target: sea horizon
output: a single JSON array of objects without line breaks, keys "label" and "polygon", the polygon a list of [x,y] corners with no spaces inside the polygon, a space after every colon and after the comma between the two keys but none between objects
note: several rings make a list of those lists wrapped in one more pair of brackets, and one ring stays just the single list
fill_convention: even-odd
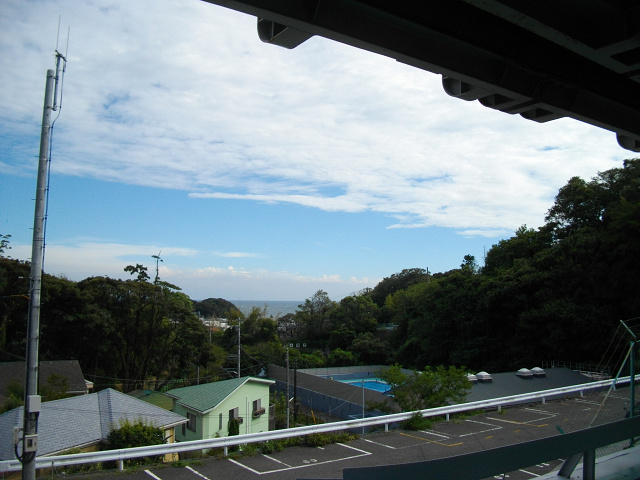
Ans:
[{"label": "sea horizon", "polygon": [[289,313],[295,313],[298,309],[299,305],[304,304],[304,300],[293,300],[289,301],[283,300],[278,301],[270,300],[228,300],[232,303],[245,315],[248,315],[251,311],[253,307],[261,308],[267,307],[267,316],[281,317]]}]

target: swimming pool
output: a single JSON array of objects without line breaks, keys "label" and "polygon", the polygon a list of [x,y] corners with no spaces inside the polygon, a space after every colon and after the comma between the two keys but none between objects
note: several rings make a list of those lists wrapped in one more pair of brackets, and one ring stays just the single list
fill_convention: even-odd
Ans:
[{"label": "swimming pool", "polygon": [[[377,379],[364,379],[364,388],[384,393],[390,389],[389,385],[381,380]],[[358,380],[350,379],[351,380],[342,381],[342,383],[347,383],[354,386],[362,386],[362,379]]]}]

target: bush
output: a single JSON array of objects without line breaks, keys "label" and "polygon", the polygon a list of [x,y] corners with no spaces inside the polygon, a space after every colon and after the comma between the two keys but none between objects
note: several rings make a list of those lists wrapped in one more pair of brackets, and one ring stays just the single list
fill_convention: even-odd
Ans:
[{"label": "bush", "polygon": [[[111,430],[107,437],[109,449],[120,449],[152,445],[160,445],[165,443],[164,434],[163,430],[140,419],[133,424],[127,419],[120,422],[119,428]],[[145,457],[128,460],[124,463],[128,466],[149,463],[154,463],[160,461],[163,456],[156,456],[154,457]]]},{"label": "bush", "polygon": [[431,420],[424,417],[419,413],[415,413],[412,417],[400,423],[401,428],[408,430],[415,430],[413,431],[431,429],[432,425]]}]

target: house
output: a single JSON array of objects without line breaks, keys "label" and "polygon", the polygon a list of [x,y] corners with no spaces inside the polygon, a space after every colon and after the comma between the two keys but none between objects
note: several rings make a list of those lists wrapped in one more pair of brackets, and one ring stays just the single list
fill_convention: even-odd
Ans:
[{"label": "house", "polygon": [[[68,398],[42,403],[38,423],[38,456],[56,455],[72,449],[84,452],[97,451],[105,442],[110,431],[119,426],[122,421],[127,420],[134,422],[141,420],[163,429],[167,443],[173,443],[175,436],[175,427],[187,422],[184,417],[142,401],[112,389],[107,389],[96,393]],[[13,440],[13,428],[23,426],[23,408],[17,408],[0,415],[0,460],[15,460]]]},{"label": "house", "polygon": [[234,417],[240,421],[240,434],[263,432],[269,430],[269,387],[276,382],[272,380],[254,377],[242,377],[240,378],[169,390],[166,394],[173,399],[173,412],[186,417],[188,421],[176,434],[177,441],[185,441],[227,436],[229,420]]},{"label": "house", "polygon": [[145,389],[138,389],[127,393],[128,395],[151,404],[169,411],[171,411],[173,407],[173,399],[161,392]]},{"label": "house", "polygon": [[[39,392],[45,391],[47,388],[54,389],[60,386],[61,382],[66,388],[66,392],[61,392],[67,395],[86,395],[93,387],[93,383],[86,381],[79,363],[77,360],[64,360],[60,361],[39,361]],[[20,391],[24,390],[25,379],[26,375],[26,366],[25,362],[7,362],[5,363],[0,363],[0,396],[8,397],[10,388],[13,384],[16,389]]]}]

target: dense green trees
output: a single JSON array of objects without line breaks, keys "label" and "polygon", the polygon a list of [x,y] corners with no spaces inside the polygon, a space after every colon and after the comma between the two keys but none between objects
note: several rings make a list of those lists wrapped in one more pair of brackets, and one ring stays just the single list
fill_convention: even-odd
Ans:
[{"label": "dense green trees", "polygon": [[522,226],[513,237],[501,241],[488,251],[483,269],[474,268],[472,258],[466,258],[460,268],[398,290],[385,301],[385,313],[397,326],[392,342],[397,353],[396,360],[414,367],[443,364],[465,365],[474,369],[501,371],[539,364],[543,360],[556,359],[599,363],[620,320],[637,317],[640,307],[637,291],[640,280],[640,160],[627,160],[622,167],[602,172],[588,182],[574,177],[560,190],[543,226],[537,230]]}]

